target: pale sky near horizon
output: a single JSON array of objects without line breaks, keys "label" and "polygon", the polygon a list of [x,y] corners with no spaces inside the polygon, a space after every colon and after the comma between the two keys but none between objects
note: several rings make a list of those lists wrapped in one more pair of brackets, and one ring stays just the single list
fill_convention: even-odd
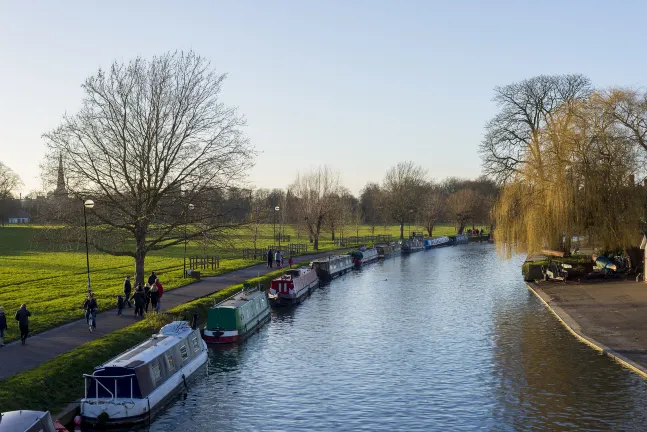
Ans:
[{"label": "pale sky near horizon", "polygon": [[45,149],[41,135],[59,124],[62,114],[76,112],[82,99],[81,83],[88,76],[116,60],[125,62],[139,55],[146,57],[172,50],[193,50],[210,59],[218,71],[228,73],[222,100],[238,107],[248,120],[246,133],[259,153],[248,180],[259,187],[288,187],[298,171],[326,163],[341,173],[343,184],[357,194],[367,181],[380,181],[388,168],[399,161],[413,160],[428,169],[431,178],[479,176],[481,166],[477,152],[486,121],[494,115],[493,88],[540,74],[584,73],[598,86],[645,86],[644,19],[647,5],[636,2],[535,2],[513,1],[482,2],[390,1],[292,1],[171,2],[167,1],[107,2],[68,1],[52,2],[0,2],[0,160],[19,174],[24,183],[23,194],[40,187],[39,168]]}]

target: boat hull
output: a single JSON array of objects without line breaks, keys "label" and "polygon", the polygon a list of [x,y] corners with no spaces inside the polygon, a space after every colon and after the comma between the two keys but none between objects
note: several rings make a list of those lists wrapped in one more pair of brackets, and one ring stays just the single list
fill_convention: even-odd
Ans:
[{"label": "boat hull", "polygon": [[229,344],[241,342],[264,326],[270,319],[269,308],[266,314],[263,315],[254,325],[243,332],[239,332],[238,330],[230,331],[224,331],[204,329],[203,328],[202,335],[203,340],[208,344]]},{"label": "boat hull", "polygon": [[279,293],[269,298],[269,302],[271,306],[276,307],[287,306],[291,305],[300,304],[304,300],[306,296],[310,294],[319,287],[319,277],[307,285],[299,290],[299,292],[291,295],[283,293]]},{"label": "boat hull", "polygon": [[[103,430],[108,429],[116,429],[130,426],[149,425],[156,416],[179,394],[184,390],[188,388],[188,384],[206,371],[208,355],[206,349],[196,358],[180,370],[145,399],[135,399],[121,398],[110,400],[82,400],[80,406],[82,421],[84,425],[93,428],[99,427]],[[108,418],[101,418],[101,413],[108,413]]]}]

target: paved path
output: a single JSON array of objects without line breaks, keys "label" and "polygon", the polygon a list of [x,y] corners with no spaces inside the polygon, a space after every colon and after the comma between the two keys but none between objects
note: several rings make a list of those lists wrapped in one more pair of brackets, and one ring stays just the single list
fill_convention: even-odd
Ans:
[{"label": "paved path", "polygon": [[529,285],[563,321],[566,325],[587,342],[613,357],[617,357],[640,371],[647,377],[647,282],[616,281],[585,284],[569,284],[545,282],[533,283]]},{"label": "paved path", "polygon": [[[53,358],[85,343],[97,339],[114,331],[128,326],[138,321],[134,316],[134,309],[126,308],[121,316],[116,315],[116,309],[106,311],[97,315],[97,328],[93,333],[89,332],[84,318],[44,332],[28,338],[26,346],[22,346],[19,340],[11,343],[0,349],[0,380],[34,368]],[[163,294],[162,309],[167,310],[192,300],[212,294],[227,287],[267,273],[277,268],[268,269],[265,264],[261,264],[213,277],[207,277],[198,282],[182,287],[167,291]],[[339,251],[294,257],[295,263],[309,262],[315,258],[340,253]]]}]

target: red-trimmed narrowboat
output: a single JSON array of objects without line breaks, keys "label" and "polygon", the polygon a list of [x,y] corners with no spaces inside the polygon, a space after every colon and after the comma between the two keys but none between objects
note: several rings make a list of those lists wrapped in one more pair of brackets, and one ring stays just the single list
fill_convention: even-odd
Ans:
[{"label": "red-trimmed narrowboat", "polygon": [[287,270],[283,276],[272,280],[268,295],[271,306],[278,306],[299,303],[310,293],[319,286],[319,279],[315,270],[305,267]]}]

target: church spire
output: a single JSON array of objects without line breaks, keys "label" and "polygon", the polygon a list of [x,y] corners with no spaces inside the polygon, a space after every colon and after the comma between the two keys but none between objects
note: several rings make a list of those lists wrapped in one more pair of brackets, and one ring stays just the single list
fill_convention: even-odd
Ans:
[{"label": "church spire", "polygon": [[67,192],[65,182],[63,164],[62,154],[60,154],[59,157],[59,164],[58,171],[57,184],[56,188],[54,192],[55,195],[67,195]]}]

